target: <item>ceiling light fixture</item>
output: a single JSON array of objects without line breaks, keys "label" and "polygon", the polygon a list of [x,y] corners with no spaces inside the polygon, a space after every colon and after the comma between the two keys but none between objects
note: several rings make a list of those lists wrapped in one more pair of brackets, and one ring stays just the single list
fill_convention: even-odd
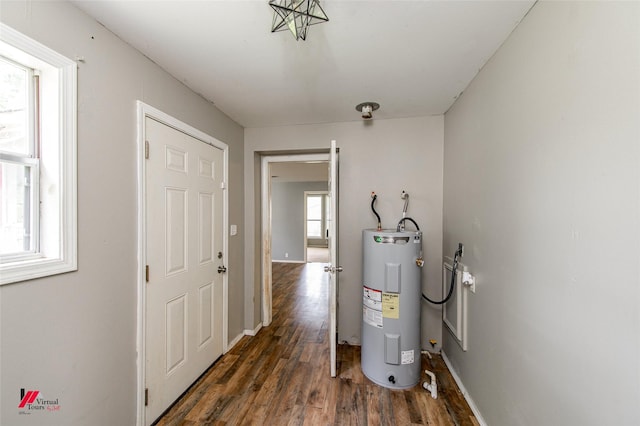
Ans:
[{"label": "ceiling light fixture", "polygon": [[372,112],[379,109],[380,105],[378,103],[372,102],[365,102],[358,104],[355,108],[362,113],[362,118],[367,120],[372,118]]},{"label": "ceiling light fixture", "polygon": [[272,27],[272,32],[290,30],[296,40],[306,40],[307,31],[309,26],[325,22],[329,20],[326,14],[319,4],[319,0],[270,0],[269,5],[273,8],[274,12]]}]

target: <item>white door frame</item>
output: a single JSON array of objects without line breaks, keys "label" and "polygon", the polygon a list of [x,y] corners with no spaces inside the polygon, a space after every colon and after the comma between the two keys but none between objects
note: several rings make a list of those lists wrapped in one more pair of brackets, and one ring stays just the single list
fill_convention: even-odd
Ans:
[{"label": "white door frame", "polygon": [[[223,265],[228,265],[228,190],[228,164],[229,152],[228,145],[173,117],[140,101],[137,101],[137,159],[138,165],[137,186],[138,192],[137,205],[138,209],[137,226],[137,246],[138,258],[137,295],[138,299],[137,310],[137,415],[136,425],[140,426],[144,425],[145,415],[144,395],[146,379],[145,362],[146,358],[145,335],[145,325],[146,289],[145,269],[147,256],[146,239],[146,186],[145,143],[146,139],[145,128],[145,119],[148,117],[213,146],[223,150],[223,181],[225,186],[223,193],[224,206],[223,211]],[[222,326],[223,354],[228,351],[228,279],[227,274],[223,274],[223,322]]]},{"label": "white door frame", "polygon": [[320,154],[299,154],[266,156],[262,156],[261,167],[261,220],[262,236],[261,251],[262,265],[261,272],[262,326],[268,326],[272,320],[272,293],[271,240],[271,184],[270,163],[289,162],[330,162],[330,157],[329,153],[322,153]]},{"label": "white door frame", "polygon": [[343,268],[339,266],[338,245],[338,228],[339,230],[338,203],[339,197],[338,191],[339,187],[338,180],[339,175],[338,170],[339,163],[338,158],[338,149],[335,140],[332,140],[330,150],[329,177],[330,181],[329,188],[330,195],[331,221],[329,225],[329,240],[330,260],[329,264],[325,266],[324,270],[329,273],[329,325],[330,367],[331,377],[337,377],[337,320],[338,302],[337,298],[339,281],[339,273]]}]

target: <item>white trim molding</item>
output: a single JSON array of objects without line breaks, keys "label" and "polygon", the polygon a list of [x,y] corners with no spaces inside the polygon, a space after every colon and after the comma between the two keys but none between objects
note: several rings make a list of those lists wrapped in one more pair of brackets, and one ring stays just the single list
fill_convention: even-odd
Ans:
[{"label": "white trim molding", "polygon": [[0,50],[3,55],[32,68],[41,68],[42,87],[48,95],[41,103],[41,113],[55,118],[48,121],[50,128],[43,129],[41,142],[42,152],[40,163],[48,165],[49,173],[46,180],[40,178],[40,188],[45,186],[58,189],[55,194],[48,192],[46,197],[41,196],[38,211],[33,213],[45,218],[46,226],[44,231],[42,220],[39,235],[40,248],[35,252],[23,257],[6,259],[0,263],[0,285],[18,282],[77,270],[77,90],[77,64],[71,60],[0,22]]}]

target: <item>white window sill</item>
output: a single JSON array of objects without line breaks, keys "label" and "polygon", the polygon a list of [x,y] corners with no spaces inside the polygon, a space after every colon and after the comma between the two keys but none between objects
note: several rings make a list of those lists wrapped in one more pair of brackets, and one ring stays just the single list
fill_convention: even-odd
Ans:
[{"label": "white window sill", "polygon": [[0,267],[0,285],[8,284],[69,272],[77,270],[77,265],[75,261],[65,261],[64,259],[40,257],[38,258],[2,264]]}]

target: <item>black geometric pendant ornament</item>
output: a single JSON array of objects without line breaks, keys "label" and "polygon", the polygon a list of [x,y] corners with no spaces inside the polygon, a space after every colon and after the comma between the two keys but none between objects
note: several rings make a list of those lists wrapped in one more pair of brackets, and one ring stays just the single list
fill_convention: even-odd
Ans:
[{"label": "black geometric pendant ornament", "polygon": [[319,4],[319,0],[270,0],[269,5],[273,8],[274,12],[272,27],[272,32],[290,30],[296,40],[306,40],[307,31],[309,26],[325,22],[329,20],[326,14]]}]

